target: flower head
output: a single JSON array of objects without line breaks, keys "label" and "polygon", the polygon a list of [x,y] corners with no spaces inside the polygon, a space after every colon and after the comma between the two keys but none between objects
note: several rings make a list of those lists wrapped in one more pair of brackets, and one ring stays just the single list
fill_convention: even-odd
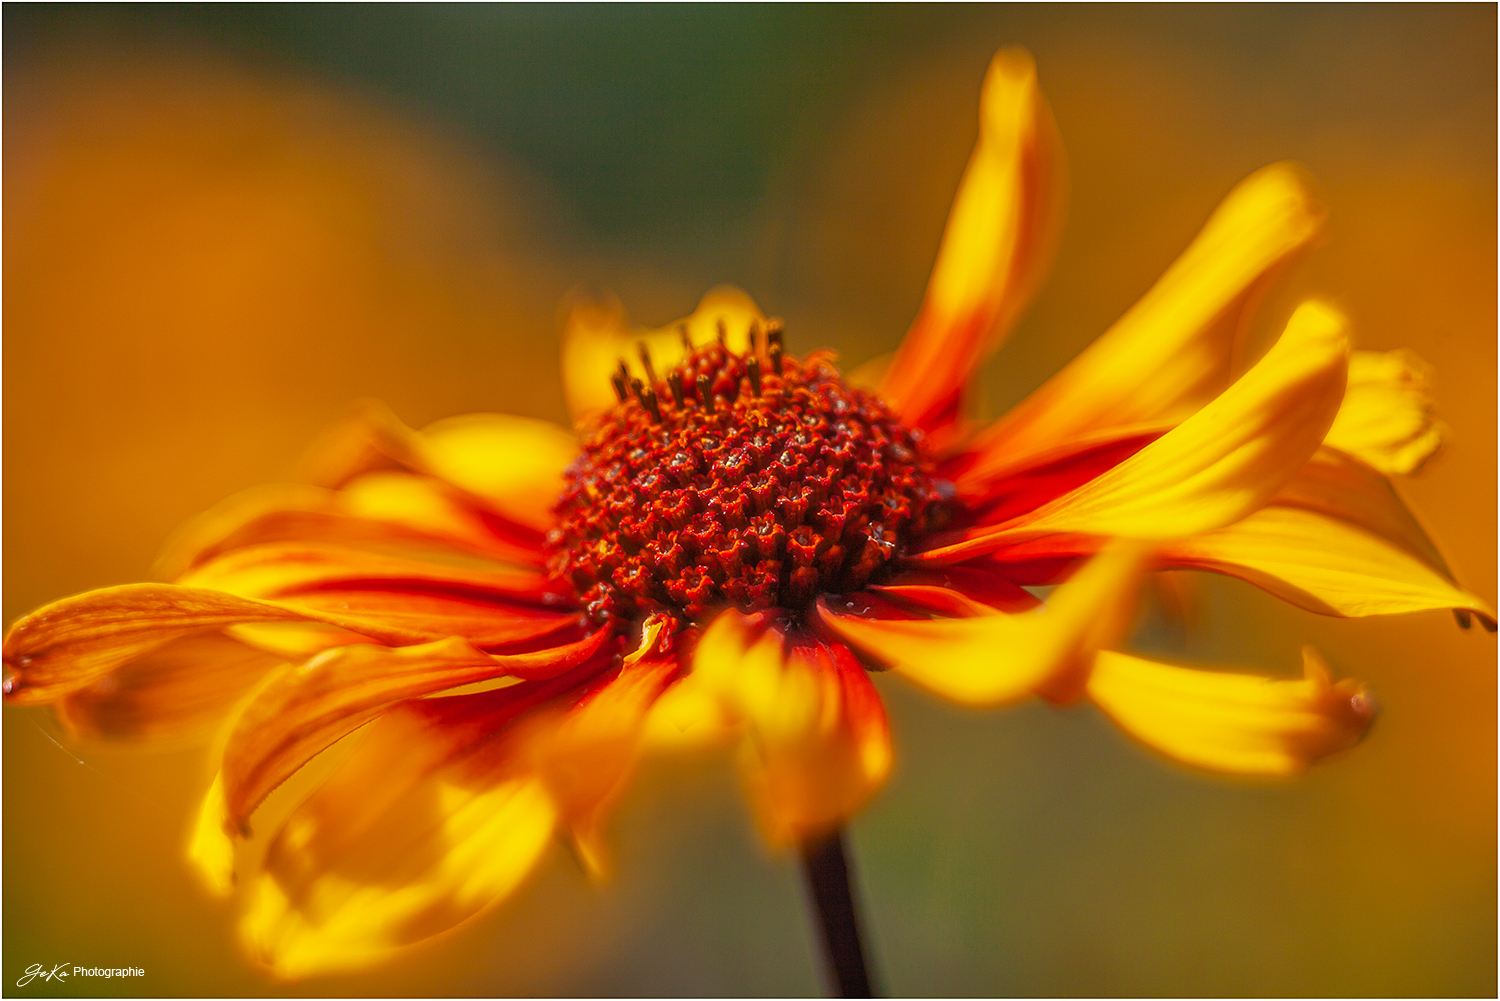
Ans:
[{"label": "flower head", "polygon": [[184,529],[162,558],[167,583],[107,588],[59,601],[17,621],[5,641],[6,697],[18,704],[51,704],[75,734],[151,738],[222,722],[217,777],[204,800],[189,853],[210,884],[228,893],[261,803],[322,752],[350,737],[348,754],[275,830],[245,884],[250,949],[283,976],[352,968],[452,928],[507,896],[560,830],[592,871],[608,867],[600,826],[643,750],[734,740],[764,832],[774,843],[808,841],[846,821],[886,779],[893,757],[888,719],[867,671],[884,667],[949,700],[994,707],[1035,694],[1058,704],[1089,698],[1144,744],[1193,766],[1242,774],[1287,775],[1359,741],[1375,713],[1371,695],[1306,652],[1302,678],[1282,680],[1163,664],[1123,653],[1137,582],[1153,570],[1190,567],[1237,575],[1304,609],[1346,617],[1447,607],[1494,630],[1493,612],[1458,584],[1387,478],[1414,472],[1441,442],[1417,359],[1350,351],[1346,317],[1321,300],[1300,304],[1271,350],[1242,373],[1232,369],[1236,336],[1267,284],[1320,234],[1324,216],[1295,167],[1268,166],[1235,189],[1161,281],[1088,349],[1012,412],[987,427],[966,420],[963,393],[976,368],[1003,340],[1044,272],[1061,214],[1062,154],[1029,57],[1008,50],[995,58],[983,88],[980,139],[963,178],[919,317],[876,387],[851,386],[826,353],[793,351],[795,335],[737,290],[711,291],[691,316],[657,330],[630,330],[618,306],[578,303],[566,322],[563,369],[577,433],[527,418],[475,414],[413,432],[380,407],[367,406],[318,445],[310,484],[266,488],[232,500]]}]

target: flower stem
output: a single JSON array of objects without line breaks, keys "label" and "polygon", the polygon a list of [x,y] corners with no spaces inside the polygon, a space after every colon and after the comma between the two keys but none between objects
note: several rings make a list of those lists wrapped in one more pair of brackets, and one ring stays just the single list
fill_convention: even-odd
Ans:
[{"label": "flower stem", "polygon": [[839,995],[846,998],[873,997],[872,990],[861,943],[857,911],[850,883],[842,830],[837,828],[831,834],[803,843],[802,858],[805,877],[820,921],[825,959],[838,988]]}]

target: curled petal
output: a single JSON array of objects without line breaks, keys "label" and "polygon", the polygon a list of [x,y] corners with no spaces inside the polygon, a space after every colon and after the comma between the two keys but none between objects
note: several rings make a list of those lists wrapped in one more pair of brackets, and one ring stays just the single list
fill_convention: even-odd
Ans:
[{"label": "curled petal", "polygon": [[587,853],[601,812],[621,787],[635,755],[643,714],[678,666],[644,645],[616,673],[590,676],[582,669],[548,680],[528,681],[503,690],[403,703],[373,724],[338,771],[291,816],[270,846],[243,930],[254,952],[279,975],[291,977],[368,965],[390,952],[448,930],[496,904],[512,891],[534,864],[557,826],[569,827]]},{"label": "curled petal", "polygon": [[20,704],[45,704],[90,685],[125,664],[180,637],[242,623],[296,621],[307,617],[291,609],[206,589],[154,584],[135,584],[99,589],[52,603],[14,622],[4,641],[4,661],[7,672],[4,687],[6,698]]},{"label": "curled petal", "polygon": [[1041,611],[1014,614],[996,613],[959,619],[917,620],[881,620],[836,612],[823,600],[818,605],[819,616],[833,631],[865,653],[939,695],[966,704],[996,706],[1038,691],[1060,702],[1070,699],[1097,650],[1120,639],[1132,608],[1135,586],[1148,553],[1139,546],[1115,546],[1096,557],[1056,590]]},{"label": "curled petal", "polygon": [[1347,393],[1324,443],[1355,456],[1381,472],[1392,475],[1409,475],[1417,472],[1441,445],[1447,428],[1433,417],[1430,393],[1431,368],[1409,351],[1374,352],[1356,351],[1351,354]]},{"label": "curled petal", "polygon": [[1256,299],[1287,261],[1317,239],[1326,215],[1309,193],[1300,169],[1277,163],[1250,176],[1231,192],[1186,251],[1158,281],[1120,320],[1078,357],[981,436],[975,448],[984,454],[978,467],[994,476],[1059,442],[1110,428],[1181,417],[1227,384],[1235,337]]},{"label": "curled petal", "polygon": [[477,915],[513,891],[547,847],[556,822],[556,808],[540,781],[515,767],[502,735],[468,753],[458,735],[476,739],[467,729],[412,711],[390,713],[369,729],[352,755],[287,821],[268,848],[263,873],[255,880],[242,930],[249,950],[282,979],[362,968]]},{"label": "curled petal", "polygon": [[692,315],[655,330],[629,328],[622,305],[613,300],[601,303],[580,299],[570,308],[564,322],[561,365],[565,397],[575,424],[617,403],[610,376],[624,363],[634,378],[648,379],[639,352],[644,344],[659,377],[685,357],[684,334],[696,347],[713,343],[722,322],[728,346],[741,354],[750,348],[750,328],[765,319],[749,295],[732,286],[719,286],[707,292]]},{"label": "curled petal", "polygon": [[730,610],[714,621],[700,641],[694,657],[693,680],[715,695],[744,730],[739,764],[763,829],[770,843],[788,846],[828,832],[856,812],[886,780],[893,760],[889,724],[881,700],[851,652],[840,643],[795,643],[785,649],[785,637],[772,629],[755,638],[749,620]]},{"label": "curled petal", "polygon": [[241,827],[264,797],[316,754],[400,701],[497,678],[545,679],[561,675],[600,656],[611,634],[604,629],[582,641],[534,653],[501,656],[485,654],[457,637],[425,645],[393,649],[376,645],[359,645],[335,649],[271,676],[242,710],[229,735],[223,758],[224,788],[230,822]]},{"label": "curled petal", "polygon": [[1171,758],[1202,768],[1249,775],[1285,775],[1300,772],[1318,760],[1351,747],[1363,737],[1377,712],[1374,699],[1363,685],[1348,679],[1333,683],[1319,655],[1310,647],[1304,649],[1305,678],[1297,681],[1181,668],[1112,652],[1100,653],[1088,682],[1087,694],[1128,733]]},{"label": "curled petal", "polygon": [[1179,538],[1229,525],[1262,505],[1302,468],[1321,442],[1342,398],[1347,366],[1347,339],[1343,317],[1327,305],[1311,301],[1297,308],[1283,334],[1266,356],[1226,391],[1181,424],[1084,485],[1039,508],[997,525],[973,529],[957,541],[943,540],[920,557],[928,561],[951,562],[1030,538],[1063,533],[1150,539]]},{"label": "curled petal", "polygon": [[1290,603],[1325,615],[1360,616],[1440,609],[1470,610],[1492,627],[1495,613],[1481,599],[1461,589],[1443,572],[1382,537],[1335,517],[1303,508],[1271,505],[1222,530],[1165,544],[1161,552],[1164,563],[1231,574],[1254,583]]},{"label": "curled petal", "polygon": [[1003,341],[1049,265],[1061,221],[1065,174],[1060,140],[1050,111],[1038,88],[1033,58],[1022,50],[1006,49],[993,57],[981,94],[979,137],[953,204],[921,310],[883,380],[880,393],[911,426],[929,430],[951,421],[957,411],[959,394],[978,364]]},{"label": "curled petal", "polygon": [[63,697],[55,706],[58,717],[74,736],[98,739],[168,742],[201,738],[221,722],[230,708],[270,671],[284,663],[282,658],[248,646],[218,632],[184,636],[128,663],[96,681]]}]

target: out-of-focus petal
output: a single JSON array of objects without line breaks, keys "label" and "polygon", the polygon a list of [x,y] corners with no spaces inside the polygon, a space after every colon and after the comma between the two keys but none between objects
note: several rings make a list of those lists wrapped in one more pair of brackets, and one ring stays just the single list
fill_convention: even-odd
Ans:
[{"label": "out-of-focus petal", "polygon": [[1326,215],[1310,194],[1299,168],[1277,163],[1250,176],[1228,195],[1190,246],[1147,293],[1098,340],[983,435],[975,447],[984,453],[983,467],[993,475],[1069,438],[1110,428],[1181,417],[1227,384],[1235,337],[1262,292],[1290,258],[1317,239]]},{"label": "out-of-focus petal", "polygon": [[1347,339],[1343,317],[1326,304],[1311,302],[1298,307],[1283,334],[1266,356],[1227,390],[1180,425],[1084,485],[1035,510],[998,525],[972,529],[955,540],[943,539],[919,557],[925,561],[952,562],[1029,538],[1064,533],[1149,539],[1179,538],[1228,525],[1261,506],[1304,466],[1321,442],[1342,398],[1347,368]]},{"label": "out-of-focus petal", "polygon": [[532,653],[501,656],[485,654],[457,637],[419,646],[393,649],[373,644],[334,649],[270,677],[241,711],[228,738],[223,759],[224,790],[231,822],[242,824],[264,797],[316,754],[399,701],[496,678],[543,679],[558,676],[597,657],[606,657],[607,629],[578,642]]},{"label": "out-of-focus petal", "polygon": [[1375,716],[1376,705],[1365,686],[1348,679],[1334,683],[1318,655],[1309,647],[1304,650],[1305,678],[1296,681],[1182,668],[1111,652],[1100,653],[1086,688],[1089,696],[1127,732],[1158,751],[1187,764],[1218,771],[1255,775],[1285,775],[1300,772],[1316,761],[1351,747],[1361,739]]},{"label": "out-of-focus petal", "polygon": [[284,978],[364,966],[395,950],[444,932],[491,907],[511,892],[534,864],[557,826],[570,827],[587,863],[598,864],[594,834],[602,809],[617,795],[634,759],[644,713],[678,666],[647,641],[616,672],[590,675],[588,665],[558,677],[480,694],[409,701],[393,709],[369,727],[340,769],[292,815],[272,843],[243,929],[253,951]]},{"label": "out-of-focus petal", "polygon": [[528,735],[526,757],[557,805],[561,821],[572,835],[577,854],[595,878],[603,877],[610,870],[600,831],[604,813],[620,793],[637,760],[649,710],[681,668],[675,656],[655,649],[656,636],[649,621],[640,648],[626,656],[618,673],[588,692],[558,720],[540,720]]},{"label": "out-of-focus petal", "polygon": [[1413,475],[1440,448],[1447,428],[1433,417],[1430,392],[1431,368],[1411,351],[1385,352],[1354,351],[1351,355],[1347,391],[1342,405],[1326,437],[1325,444],[1358,457],[1384,474]]},{"label": "out-of-focus petal", "polygon": [[233,839],[226,831],[228,813],[223,790],[222,774],[217,773],[200,804],[189,839],[187,858],[207,889],[216,896],[224,897],[232,893],[235,883],[235,847]]},{"label": "out-of-focus petal", "polygon": [[1065,174],[1061,145],[1052,115],[1038,88],[1034,62],[1029,54],[1016,48],[999,52],[990,64],[981,95],[979,137],[953,204],[921,310],[883,380],[880,393],[910,426],[930,430],[951,421],[957,412],[960,392],[979,363],[1002,343],[1049,266],[1061,221]]},{"label": "out-of-focus petal", "polygon": [[419,702],[388,714],[368,729],[347,761],[293,813],[268,848],[263,874],[255,881],[242,931],[250,950],[278,976],[288,979],[365,967],[397,950],[448,930],[488,909],[515,889],[548,845],[556,822],[556,807],[539,780],[518,766],[508,732],[488,735],[454,716],[471,700],[443,699],[451,705],[429,712]]},{"label": "out-of-focus petal", "polygon": [[86,738],[162,742],[185,741],[203,737],[222,721],[227,711],[270,671],[284,663],[283,659],[246,645],[217,632],[182,637],[132,661],[83,688],[66,695],[54,709],[71,734]]},{"label": "out-of-focus petal", "polygon": [[339,490],[295,484],[272,484],[240,493],[186,524],[168,541],[156,563],[155,574],[163,579],[174,579],[199,564],[234,548],[275,542],[316,541],[361,546],[440,547],[479,554],[513,563],[540,564],[541,558],[536,539],[520,539],[485,520],[480,511],[447,486],[431,478],[400,471],[380,471],[359,475]]},{"label": "out-of-focus petal", "polygon": [[618,402],[610,378],[623,361],[634,378],[648,379],[640,354],[641,344],[646,346],[658,378],[686,356],[683,330],[696,347],[712,343],[719,335],[719,326],[722,322],[728,347],[741,354],[750,348],[750,328],[765,319],[749,295],[731,286],[719,286],[707,292],[692,315],[657,329],[629,328],[623,308],[614,300],[603,303],[580,299],[570,308],[564,321],[561,365],[565,399],[576,424]]},{"label": "out-of-focus petal", "polygon": [[477,414],[448,418],[418,432],[410,429],[381,404],[366,402],[323,434],[303,462],[308,479],[319,485],[334,489],[367,472],[398,469],[430,475],[454,487],[491,514],[510,523],[524,537],[527,532],[539,537],[550,522],[549,505],[561,490],[563,470],[578,452],[576,440],[566,431],[546,421],[500,414]]},{"label": "out-of-focus petal", "polygon": [[571,433],[547,421],[501,414],[474,414],[442,420],[420,431],[418,452],[427,472],[485,499],[520,524],[545,532],[552,522],[551,506],[563,490],[562,470],[580,453],[577,440]]},{"label": "out-of-focus petal", "polygon": [[1140,546],[1116,546],[1094,558],[1052,594],[1043,610],[1016,614],[997,613],[958,619],[918,620],[884,620],[840,613],[822,601],[817,608],[822,619],[835,632],[870,657],[882,662],[938,695],[969,705],[1003,704],[1037,691],[1058,701],[1068,701],[1096,651],[1118,640],[1128,620],[1137,581],[1147,554]]},{"label": "out-of-focus petal", "polygon": [[1309,461],[1273,498],[1271,503],[1311,509],[1353,524],[1389,541],[1449,578],[1453,575],[1438,550],[1399,495],[1391,481],[1362,462],[1334,449],[1323,447],[1317,450]]},{"label": "out-of-focus petal", "polygon": [[763,829],[771,844],[796,844],[834,829],[859,809],[887,778],[893,758],[888,720],[881,700],[853,655],[840,643],[806,642],[786,646],[786,638],[773,629],[755,637],[751,621],[730,610],[716,619],[703,636],[694,655],[693,678],[714,693],[743,727],[740,766]]},{"label": "out-of-focus petal", "polygon": [[47,703],[85,687],[123,665],[180,637],[246,622],[296,621],[307,617],[295,610],[206,589],[154,584],[132,584],[100,589],[52,603],[14,622],[4,641],[4,661],[7,672],[3,689],[8,700],[21,704]]},{"label": "out-of-focus petal", "polygon": [[1443,573],[1385,539],[1334,517],[1304,508],[1270,505],[1225,529],[1168,543],[1161,551],[1163,561],[1172,565],[1217,571],[1244,578],[1294,605],[1327,615],[1362,616],[1439,609],[1471,610],[1492,626],[1494,612],[1480,599],[1462,589]]}]

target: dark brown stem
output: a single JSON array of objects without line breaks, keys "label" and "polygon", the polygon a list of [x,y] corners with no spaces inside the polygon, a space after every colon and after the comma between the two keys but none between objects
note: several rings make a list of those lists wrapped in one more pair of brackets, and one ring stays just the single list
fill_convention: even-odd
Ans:
[{"label": "dark brown stem", "polygon": [[861,942],[857,910],[852,891],[841,829],[828,835],[805,843],[802,848],[803,869],[821,927],[825,959],[840,996],[847,998],[864,998],[873,996]]}]

